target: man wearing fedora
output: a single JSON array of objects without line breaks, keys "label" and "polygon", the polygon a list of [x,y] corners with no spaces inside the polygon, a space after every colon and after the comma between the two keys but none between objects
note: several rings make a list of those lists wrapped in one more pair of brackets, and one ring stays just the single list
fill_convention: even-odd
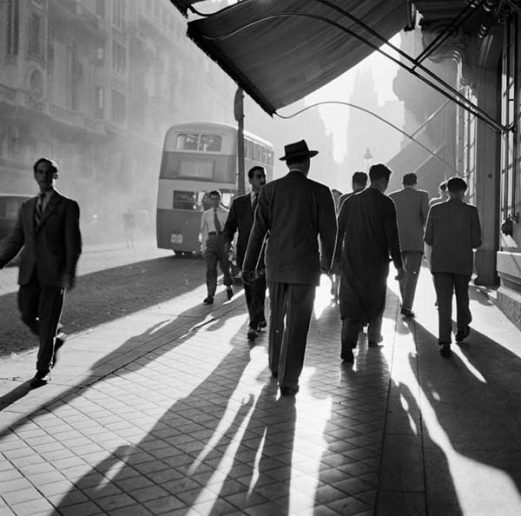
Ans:
[{"label": "man wearing fedora", "polygon": [[[321,183],[308,179],[310,160],[319,151],[309,150],[306,141],[302,140],[285,146],[285,155],[279,159],[286,161],[289,171],[287,175],[266,184],[260,192],[255,219],[244,259],[242,277],[247,282],[253,277],[257,261],[265,236],[269,234],[266,250],[266,274],[270,295],[269,366],[273,376],[278,378],[281,395],[293,395],[299,391],[299,377],[303,367],[307,336],[313,307],[316,287],[319,283],[321,271],[330,272],[336,236],[336,222],[334,201],[330,189]],[[320,251],[318,242],[320,237]]]}]

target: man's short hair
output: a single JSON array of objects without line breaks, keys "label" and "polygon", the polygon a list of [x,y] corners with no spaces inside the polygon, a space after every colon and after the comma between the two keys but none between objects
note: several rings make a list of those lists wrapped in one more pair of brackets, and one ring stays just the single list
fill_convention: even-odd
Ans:
[{"label": "man's short hair", "polygon": [[445,192],[447,189],[447,181],[444,181],[440,183],[439,188],[441,191]]},{"label": "man's short hair", "polygon": [[354,183],[365,186],[367,185],[368,177],[366,173],[365,172],[357,171],[352,176],[352,183]]},{"label": "man's short hair", "polygon": [[33,172],[36,173],[36,169],[39,164],[42,163],[47,163],[51,168],[53,172],[54,173],[58,173],[59,171],[57,163],[55,161],[45,157],[41,157],[34,163],[33,168]]},{"label": "man's short hair", "polygon": [[248,178],[251,179],[252,179],[255,172],[255,171],[259,170],[264,172],[265,174],[265,168],[259,165],[255,165],[248,170]]},{"label": "man's short hair", "polygon": [[403,176],[402,183],[405,186],[412,186],[417,184],[417,175],[414,173],[408,173]]},{"label": "man's short hair", "polygon": [[390,176],[392,172],[388,167],[381,163],[370,166],[369,177],[371,182],[376,181],[382,179],[389,180]]},{"label": "man's short hair", "polygon": [[214,197],[216,196],[220,199],[222,196],[220,191],[218,190],[213,190],[208,193],[208,197],[211,198],[213,195]]},{"label": "man's short hair", "polygon": [[296,158],[290,158],[286,160],[286,163],[288,167],[293,165],[298,164],[304,163],[311,158],[307,157],[298,157]]},{"label": "man's short hair", "polygon": [[447,188],[449,192],[453,193],[458,192],[462,192],[466,191],[467,187],[467,183],[464,179],[460,177],[455,176],[450,178],[447,182]]}]

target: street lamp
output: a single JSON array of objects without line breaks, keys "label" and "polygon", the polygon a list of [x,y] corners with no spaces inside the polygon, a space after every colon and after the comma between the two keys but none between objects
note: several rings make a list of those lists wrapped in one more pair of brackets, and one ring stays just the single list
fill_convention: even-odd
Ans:
[{"label": "street lamp", "polygon": [[366,172],[370,171],[369,170],[370,161],[374,158],[373,157],[370,152],[370,150],[368,147],[363,157],[364,160],[366,160]]}]

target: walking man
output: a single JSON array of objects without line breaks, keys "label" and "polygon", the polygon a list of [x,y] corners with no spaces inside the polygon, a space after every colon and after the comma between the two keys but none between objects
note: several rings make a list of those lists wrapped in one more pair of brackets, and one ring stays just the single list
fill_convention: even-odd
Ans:
[{"label": "walking man", "polygon": [[414,317],[413,306],[415,292],[420,271],[424,247],[423,239],[424,229],[428,214],[429,208],[428,192],[417,189],[417,176],[413,172],[403,175],[403,189],[393,192],[389,196],[394,202],[396,208],[398,228],[402,260],[405,273],[403,278],[399,283],[402,300],[401,314],[407,317]]},{"label": "walking man", "polygon": [[303,366],[307,337],[314,301],[316,287],[319,283],[321,271],[329,272],[335,244],[336,223],[334,202],[329,188],[308,178],[310,159],[319,151],[309,150],[305,140],[285,145],[285,155],[279,159],[286,161],[289,171],[287,175],[265,185],[261,191],[254,222],[243,265],[243,278],[247,281],[254,276],[254,272],[265,237],[270,232],[266,252],[266,273],[270,296],[269,366],[273,376],[278,378],[281,395],[293,395],[299,391],[299,379]]},{"label": "walking man", "polygon": [[61,195],[54,187],[58,176],[58,166],[54,161],[46,158],[39,158],[33,166],[34,177],[39,189],[39,195],[22,204],[16,225],[10,235],[0,243],[0,268],[4,267],[22,249],[19,270],[19,281],[18,304],[22,320],[39,339],[39,346],[35,375],[31,382],[31,387],[39,387],[49,382],[51,378],[51,369],[56,365],[58,349],[63,345],[64,339],[57,335],[63,306],[65,291],[74,287],[77,262],[81,253],[81,236],[79,226],[79,207],[76,202]]},{"label": "walking man", "polygon": [[221,204],[221,193],[217,190],[213,190],[207,195],[212,206],[203,212],[201,220],[201,250],[206,262],[206,274],[207,296],[203,301],[204,305],[209,305],[213,304],[217,285],[217,265],[218,263],[223,273],[223,282],[226,287],[228,301],[233,297],[232,280],[230,269],[230,264],[227,257],[224,246],[223,229],[229,212]]},{"label": "walking man", "polygon": [[367,185],[368,179],[368,175],[364,172],[358,171],[353,173],[352,178],[352,192],[346,193],[341,196],[338,204],[338,210],[339,212],[344,201],[353,195],[365,189]]},{"label": "walking man", "polygon": [[462,201],[468,184],[461,177],[451,177],[446,184],[449,194],[449,200],[433,206],[429,213],[424,239],[426,244],[432,247],[431,253],[431,271],[434,277],[434,282],[437,296],[439,319],[439,342],[441,355],[447,358],[451,356],[452,310],[452,298],[455,291],[457,310],[457,325],[456,342],[462,342],[470,333],[470,323],[472,318],[469,306],[468,286],[473,270],[473,250],[481,246],[481,229],[477,208]]},{"label": "walking man", "polygon": [[432,198],[429,202],[429,207],[432,207],[433,205],[441,203],[446,201],[449,197],[447,190],[447,181],[444,181],[440,183],[439,188],[439,196],[437,197]]},{"label": "walking man", "polygon": [[[261,166],[254,166],[248,172],[248,178],[252,188],[251,192],[233,200],[223,231],[225,246],[227,253],[231,247],[235,234],[238,230],[236,250],[237,267],[242,268],[245,253],[252,227],[259,194],[266,181],[265,169]],[[244,283],[245,296],[249,314],[249,329],[247,335],[248,340],[254,340],[262,328],[266,327],[266,323],[264,311],[266,284],[263,253],[261,253],[256,270],[255,278],[249,283]]]},{"label": "walking man", "polygon": [[391,256],[398,273],[396,278],[400,280],[404,275],[400,250],[395,205],[384,193],[388,186],[391,171],[383,164],[372,165],[369,172],[370,187],[347,199],[342,206],[338,220],[338,231],[335,258],[335,263],[341,260],[340,299],[340,313],[342,321],[341,340],[341,359],[347,362],[354,362],[353,350],[357,345],[358,336],[364,324],[368,322],[368,347],[375,347],[383,340],[381,329],[386,297],[386,285],[389,272],[389,256]]}]

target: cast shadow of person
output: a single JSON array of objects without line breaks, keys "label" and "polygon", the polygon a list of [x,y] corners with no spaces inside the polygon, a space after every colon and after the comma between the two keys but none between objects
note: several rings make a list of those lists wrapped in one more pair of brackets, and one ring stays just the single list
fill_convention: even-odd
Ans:
[{"label": "cast shadow of person", "polygon": [[[443,359],[438,352],[437,339],[416,321],[416,332],[420,343],[419,360],[425,363],[414,369],[418,383],[436,418],[424,418],[424,424],[429,430],[429,423],[441,429],[447,438],[443,450],[432,451],[435,441],[430,437],[425,440],[427,469],[433,476],[430,480],[429,504],[449,512],[457,504],[490,514],[509,514],[518,499],[517,511],[521,509],[521,449],[519,445],[519,429],[521,425],[521,386],[518,379],[521,369],[521,359],[503,346],[473,328],[469,337],[456,348],[451,359]],[[453,481],[461,499],[458,503],[454,490],[447,490],[437,470],[437,462],[442,459],[452,461],[455,474]],[[505,487],[504,477],[493,472],[502,472],[511,482],[508,489],[502,492]],[[438,444],[442,441],[438,430],[437,436]],[[469,458],[473,466],[465,465]]]},{"label": "cast shadow of person", "polygon": [[[39,413],[42,409],[47,408],[52,411],[55,406],[59,406],[71,402],[76,398],[84,395],[87,389],[94,388],[97,383],[114,373],[123,376],[127,375],[147,366],[151,362],[173,350],[187,340],[195,335],[203,328],[210,331],[218,331],[229,317],[238,307],[238,301],[232,302],[211,312],[198,305],[192,306],[174,317],[167,315],[162,319],[143,332],[128,339],[120,346],[103,356],[90,367],[86,376],[66,390],[55,397],[46,399],[32,411],[25,414],[0,431],[0,441],[11,432],[24,425],[26,421]],[[25,382],[0,398],[0,411],[4,410],[11,405],[25,396],[31,391],[30,382]],[[64,363],[57,367],[67,367]],[[243,328],[239,334],[246,332]]]},{"label": "cast shadow of person", "polygon": [[107,451],[106,457],[92,464],[92,469],[76,480],[73,487],[56,506],[59,512],[76,501],[79,492],[88,496],[102,510],[109,512],[116,507],[110,504],[123,503],[129,511],[177,514],[189,514],[195,506],[209,514],[219,514],[237,511],[237,507],[251,500],[251,451],[258,448],[259,441],[267,442],[264,419],[269,413],[277,387],[271,383],[261,387],[268,377],[267,364],[251,359],[252,348],[242,345],[242,328],[240,334],[232,339],[232,348],[205,379],[187,395],[176,400],[138,442]]}]

